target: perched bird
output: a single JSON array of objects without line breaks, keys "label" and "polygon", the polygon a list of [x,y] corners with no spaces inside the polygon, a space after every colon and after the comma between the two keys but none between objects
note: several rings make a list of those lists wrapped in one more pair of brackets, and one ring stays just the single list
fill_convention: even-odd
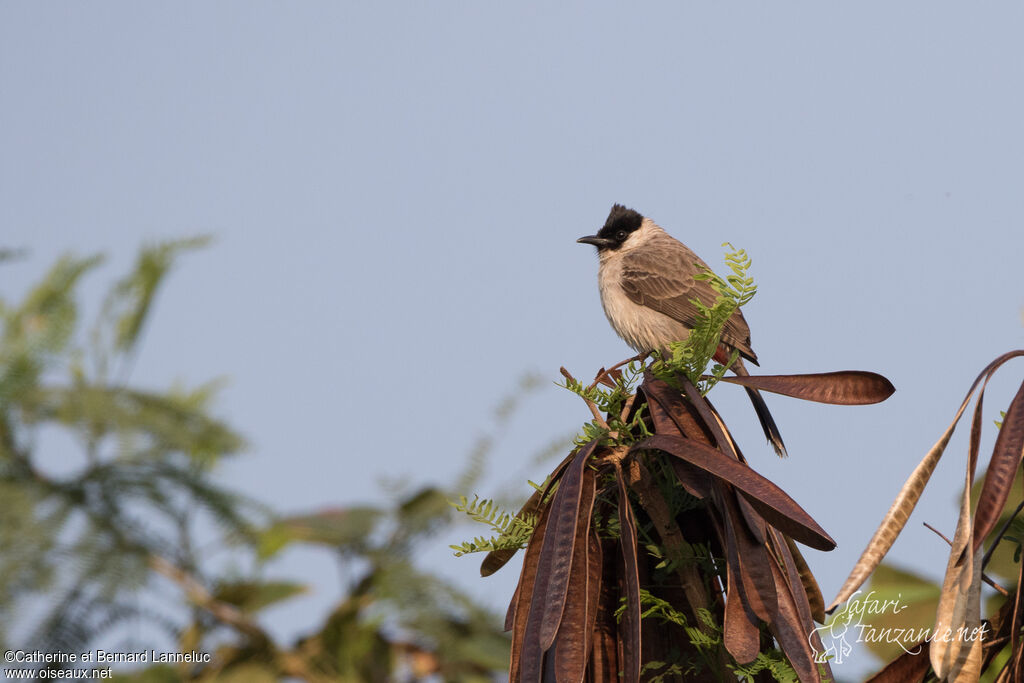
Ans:
[{"label": "perched bird", "polygon": [[[695,279],[695,275],[710,269],[693,251],[667,233],[650,219],[631,209],[615,203],[604,225],[597,234],[578,238],[578,242],[596,246],[599,258],[598,282],[603,309],[612,327],[632,348],[641,353],[667,347],[670,343],[686,339],[698,318],[698,310],[691,300],[696,299],[710,307],[718,296],[708,281]],[[738,308],[725,324],[715,359],[722,363],[734,349],[741,355],[731,368],[737,375],[747,375],[743,358],[757,365],[757,357],[751,347],[749,326]],[[780,457],[786,457],[786,450],[778,429],[760,393],[756,389],[746,388],[767,439]]]}]

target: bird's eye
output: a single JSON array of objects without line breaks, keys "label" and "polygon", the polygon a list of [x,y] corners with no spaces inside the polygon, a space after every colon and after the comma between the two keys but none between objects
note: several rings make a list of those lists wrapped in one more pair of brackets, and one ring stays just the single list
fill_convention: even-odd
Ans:
[{"label": "bird's eye", "polygon": [[616,238],[619,242],[624,241],[627,237],[628,233],[624,230],[619,230],[616,234]]}]

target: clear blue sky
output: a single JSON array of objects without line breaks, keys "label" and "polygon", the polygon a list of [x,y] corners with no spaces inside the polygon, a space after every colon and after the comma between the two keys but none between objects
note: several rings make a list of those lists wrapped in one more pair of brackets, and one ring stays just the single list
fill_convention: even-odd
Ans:
[{"label": "clear blue sky", "polygon": [[[1024,276],[1024,60],[1019,59],[1023,7],[939,2],[759,5],[737,10],[706,3],[565,3],[558,8],[522,3],[285,3],[248,1],[215,3],[0,3],[0,245],[28,248],[32,258],[0,268],[4,296],[17,294],[64,250],[110,252],[113,263],[91,279],[93,292],[127,265],[141,242],[199,233],[215,234],[216,246],[185,259],[160,300],[134,378],[154,386],[228,376],[217,410],[248,436],[253,450],[222,470],[225,480],[287,512],[377,499],[380,474],[443,481],[457,471],[474,439],[488,429],[492,405],[528,370],[555,380],[561,364],[583,377],[629,354],[599,310],[594,251],[573,241],[600,226],[612,202],[624,202],[653,218],[715,265],[727,240],[751,253],[760,292],[746,312],[765,373],[862,368],[887,374],[899,392],[881,407],[839,408],[768,397],[792,457],[774,459],[741,392],[722,386],[717,401],[755,466],[790,492],[840,543],[835,553],[807,552],[828,600],[836,591],[904,479],[951,418],[971,379],[995,355],[1023,344]],[[506,431],[488,481],[495,485],[524,474],[523,463],[537,448],[587,419],[585,406],[553,385],[539,393]],[[937,577],[945,566],[943,543],[919,524],[928,520],[951,535],[965,447],[957,440],[892,556],[904,565]],[[319,587],[312,596],[272,613],[276,632],[294,635],[337,597],[336,573],[326,556],[291,554],[279,565],[280,574],[305,576]],[[476,562],[451,559],[442,547],[432,562],[499,606],[508,601],[515,569],[487,582],[475,578]],[[1009,400],[1007,382],[995,384],[986,405],[991,419]],[[457,406],[466,430],[438,428],[442,409]],[[400,420],[385,405],[405,394]],[[864,653],[849,671],[872,664]]]}]

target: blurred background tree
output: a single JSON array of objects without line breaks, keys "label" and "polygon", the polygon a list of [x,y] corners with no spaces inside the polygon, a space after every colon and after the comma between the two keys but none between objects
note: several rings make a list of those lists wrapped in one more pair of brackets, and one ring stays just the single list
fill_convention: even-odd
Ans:
[{"label": "blurred background tree", "polygon": [[[81,325],[76,290],[82,278],[102,263],[102,257],[62,257],[19,303],[0,298],[3,331],[0,340],[0,644],[6,650],[78,653],[99,647],[121,652],[149,649],[209,653],[211,661],[114,667],[121,680],[156,681],[212,680],[413,681],[435,676],[454,681],[491,680],[493,672],[508,666],[508,641],[496,617],[445,580],[417,566],[413,559],[425,540],[455,522],[448,500],[457,496],[431,486],[396,490],[391,505],[341,507],[299,516],[279,517],[266,507],[217,483],[212,473],[222,457],[236,457],[246,449],[242,436],[210,412],[217,383],[158,391],[132,385],[130,374],[157,293],[179,254],[207,243],[200,237],[142,248],[132,271],[112,284],[92,326]],[[301,583],[266,579],[266,563],[287,545],[313,544],[333,553],[348,570],[345,596],[322,624],[310,624],[306,635],[291,643],[277,643],[260,624],[260,610],[305,591]],[[451,490],[467,491],[479,477],[485,442]],[[20,256],[5,250],[0,260]]]}]

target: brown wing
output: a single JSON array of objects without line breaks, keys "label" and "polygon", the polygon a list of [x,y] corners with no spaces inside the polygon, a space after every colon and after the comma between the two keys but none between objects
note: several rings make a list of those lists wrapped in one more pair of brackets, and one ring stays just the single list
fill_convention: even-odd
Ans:
[{"label": "brown wing", "polygon": [[[628,298],[636,304],[650,308],[683,323],[686,327],[692,329],[696,323],[698,312],[691,300],[696,299],[708,306],[713,304],[717,295],[709,283],[703,280],[697,280],[693,277],[707,267],[690,249],[672,238],[668,238],[671,242],[666,241],[655,249],[634,250],[623,255],[621,275],[621,286]],[[750,344],[750,331],[741,313],[738,309],[725,324],[722,337],[723,342],[740,351],[741,355],[756,364],[757,360]]]}]

